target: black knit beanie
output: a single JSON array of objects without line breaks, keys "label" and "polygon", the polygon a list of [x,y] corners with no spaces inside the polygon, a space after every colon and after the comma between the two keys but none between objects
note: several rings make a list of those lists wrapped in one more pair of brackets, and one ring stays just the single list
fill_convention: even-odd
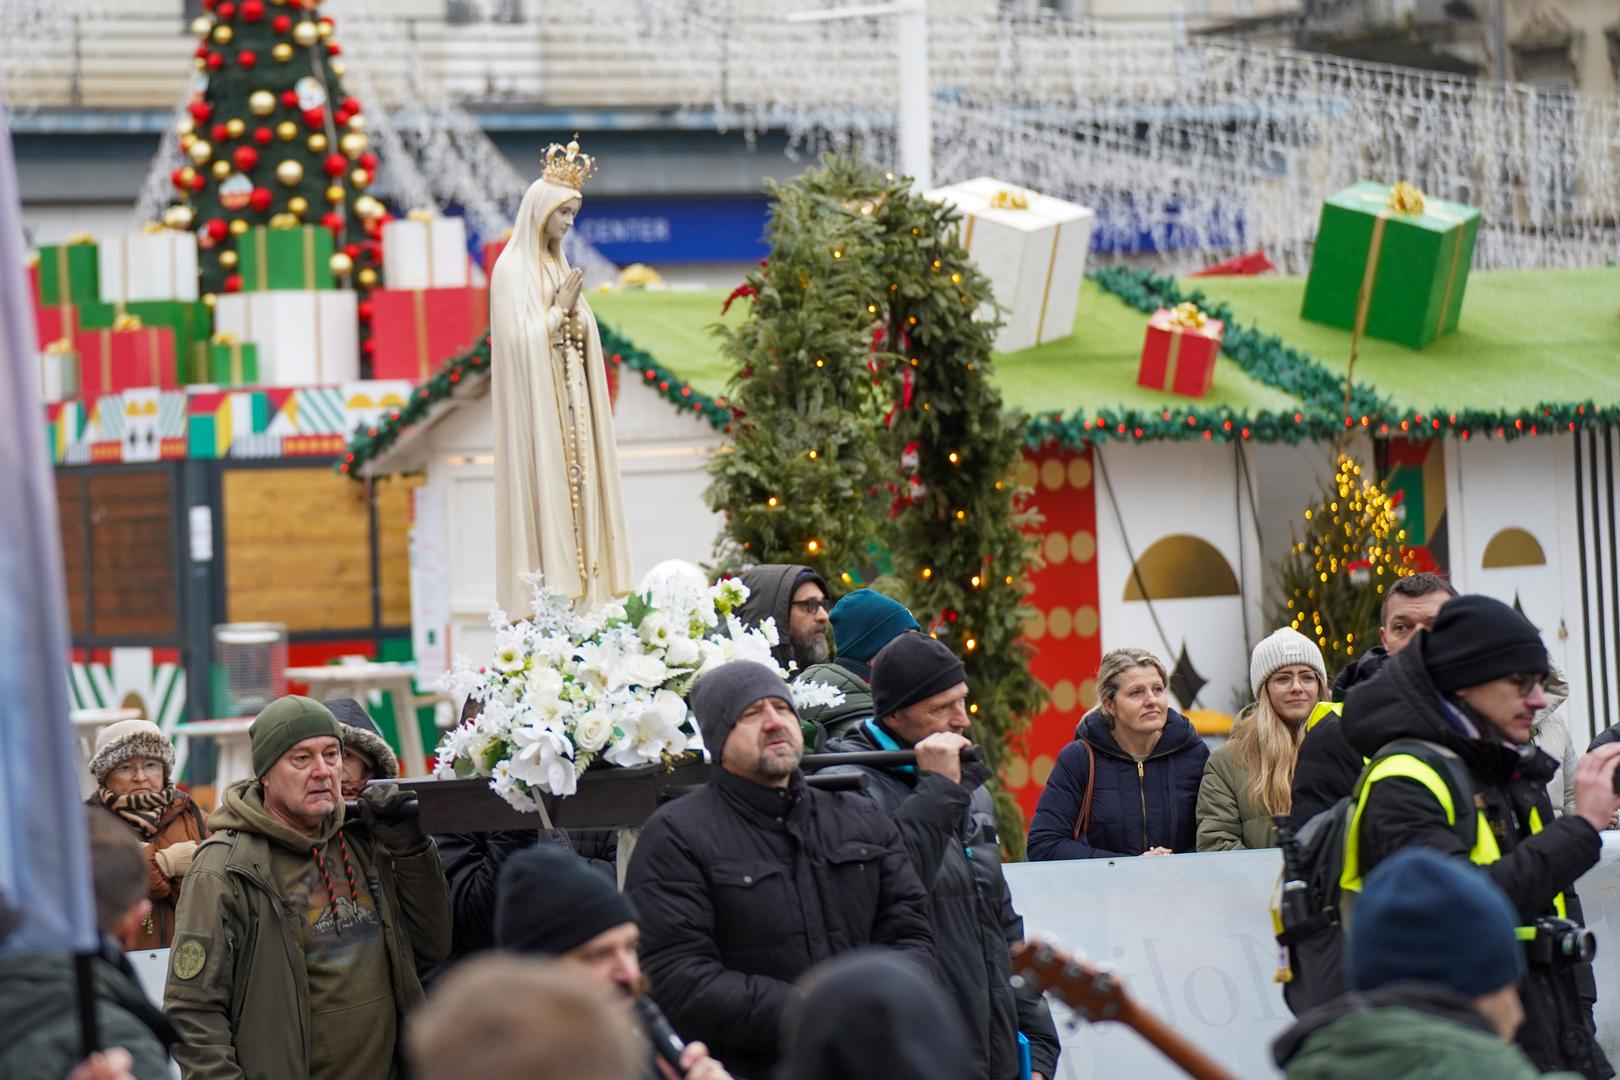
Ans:
[{"label": "black knit beanie", "polygon": [[637,922],[637,914],[629,899],[619,892],[609,875],[575,854],[555,844],[543,843],[511,855],[498,873],[493,942],[499,948],[514,952],[559,956],[622,924]]},{"label": "black knit beanie", "polygon": [[1528,620],[1500,600],[1480,595],[1462,595],[1446,601],[1421,643],[1424,662],[1437,689],[1447,693],[1511,675],[1533,672],[1545,676],[1550,670],[1547,652],[1541,637]]},{"label": "black knit beanie", "polygon": [[931,636],[919,633],[902,633],[881,649],[873,659],[870,683],[873,697],[873,716],[881,719],[966,681],[965,666],[947,647]]},{"label": "black knit beanie", "polygon": [[782,700],[797,715],[790,688],[776,671],[758,662],[737,660],[719,666],[700,676],[689,695],[689,703],[702,735],[704,745],[713,763],[719,764],[723,747],[741,714],[755,702],[767,697]]}]

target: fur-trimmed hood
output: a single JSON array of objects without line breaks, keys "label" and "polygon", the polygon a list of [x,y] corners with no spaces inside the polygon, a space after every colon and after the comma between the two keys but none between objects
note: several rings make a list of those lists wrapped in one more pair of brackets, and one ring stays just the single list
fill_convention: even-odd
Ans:
[{"label": "fur-trimmed hood", "polygon": [[[400,772],[398,760],[391,748],[381,736],[369,713],[356,700],[346,699],[328,699],[323,703],[338,721],[341,729],[341,738],[345,748],[357,751],[376,763],[373,779],[398,779]],[[407,716],[407,722],[414,722],[414,716]]]}]

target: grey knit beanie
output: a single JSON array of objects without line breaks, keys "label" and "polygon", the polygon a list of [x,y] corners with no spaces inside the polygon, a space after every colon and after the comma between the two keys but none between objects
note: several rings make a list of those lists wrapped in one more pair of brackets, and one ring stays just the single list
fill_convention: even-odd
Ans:
[{"label": "grey knit beanie", "polygon": [[104,785],[106,777],[112,769],[136,756],[147,757],[163,762],[165,781],[172,779],[175,757],[173,745],[157,725],[146,719],[135,719],[118,722],[102,729],[98,734],[88,768],[98,785]]},{"label": "grey knit beanie", "polygon": [[1251,689],[1257,700],[1265,682],[1281,667],[1297,664],[1310,665],[1316,672],[1325,697],[1329,687],[1322,654],[1316,642],[1291,627],[1282,627],[1254,646],[1251,659]]},{"label": "grey knit beanie", "polygon": [[776,698],[785,702],[794,715],[798,715],[789,686],[776,671],[755,661],[736,660],[717,667],[699,677],[688,698],[711,760],[719,765],[722,748],[742,713],[751,705],[764,698]]}]

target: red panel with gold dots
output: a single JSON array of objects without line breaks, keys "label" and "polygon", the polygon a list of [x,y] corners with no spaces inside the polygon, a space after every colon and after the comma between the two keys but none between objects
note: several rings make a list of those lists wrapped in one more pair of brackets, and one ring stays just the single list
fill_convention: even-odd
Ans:
[{"label": "red panel with gold dots", "polygon": [[1096,700],[1095,675],[1101,661],[1094,471],[1090,450],[1050,449],[1027,454],[1020,468],[1020,482],[1034,491],[1033,502],[1042,515],[1040,553],[1045,566],[1033,575],[1032,605],[1036,610],[1025,625],[1025,637],[1036,650],[1031,670],[1050,693],[1050,704],[1013,749],[1004,777],[1010,791],[1030,816],[1059,752],[1072,740],[1076,724]]}]

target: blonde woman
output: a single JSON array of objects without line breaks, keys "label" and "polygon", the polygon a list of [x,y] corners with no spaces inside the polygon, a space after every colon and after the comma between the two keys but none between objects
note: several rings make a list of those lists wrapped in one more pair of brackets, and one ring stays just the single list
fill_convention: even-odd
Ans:
[{"label": "blonde woman", "polygon": [[1031,861],[1166,855],[1193,850],[1196,824],[1194,809],[1199,783],[1209,751],[1190,723],[1169,705],[1167,672],[1161,660],[1145,649],[1127,648],[1107,653],[1097,674],[1099,704],[1082,719],[1076,730],[1076,741],[1061,752],[1031,820],[1027,851]]},{"label": "blonde woman", "polygon": [[1272,815],[1289,814],[1294,770],[1305,722],[1318,702],[1326,699],[1328,684],[1322,655],[1315,641],[1286,626],[1257,644],[1251,656],[1251,686],[1256,700],[1241,713],[1229,740],[1210,754],[1197,800],[1197,848],[1198,852],[1276,847]]}]

